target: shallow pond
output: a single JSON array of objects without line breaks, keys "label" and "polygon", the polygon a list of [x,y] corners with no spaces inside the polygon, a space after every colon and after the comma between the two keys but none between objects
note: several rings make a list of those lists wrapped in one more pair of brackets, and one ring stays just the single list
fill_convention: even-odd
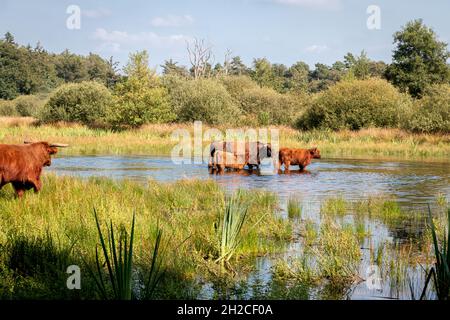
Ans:
[{"label": "shallow pond", "polygon": [[[370,196],[379,195],[394,197],[403,209],[418,212],[426,212],[427,203],[435,202],[438,194],[450,199],[450,162],[424,162],[381,160],[341,159],[324,159],[313,162],[304,173],[293,170],[288,174],[262,175],[256,172],[227,172],[223,174],[212,174],[205,164],[190,164],[178,165],[173,163],[169,157],[141,156],[77,156],[54,158],[52,166],[46,170],[61,175],[72,175],[84,177],[99,176],[122,179],[129,179],[145,183],[149,179],[165,182],[169,182],[181,179],[212,179],[229,191],[239,188],[252,189],[264,189],[275,193],[279,196],[282,216],[287,218],[286,207],[288,197],[294,196],[302,203],[302,219],[320,220],[320,206],[327,198],[340,197],[350,201],[364,200]],[[423,222],[412,225],[405,223],[395,226],[369,220],[364,223],[371,230],[372,236],[362,241],[361,246],[363,253],[360,272],[363,278],[370,261],[369,247],[378,247],[387,242],[402,251],[401,244],[423,232]],[[286,248],[285,252],[273,256],[257,258],[255,262],[256,270],[251,275],[246,285],[261,288],[270,285],[272,266],[277,259],[289,260],[296,257],[301,247],[301,241],[293,240]],[[393,280],[388,278],[376,289],[370,288],[364,282],[354,286],[347,297],[359,299],[390,298],[411,299],[411,285],[407,284],[393,286]],[[419,268],[407,268],[408,280],[418,293],[423,282],[423,271]],[[206,284],[201,297],[208,298],[214,295],[214,289]],[[249,298],[254,297],[252,290],[248,290],[244,297]],[[293,220],[292,223],[298,224],[305,220]]]}]

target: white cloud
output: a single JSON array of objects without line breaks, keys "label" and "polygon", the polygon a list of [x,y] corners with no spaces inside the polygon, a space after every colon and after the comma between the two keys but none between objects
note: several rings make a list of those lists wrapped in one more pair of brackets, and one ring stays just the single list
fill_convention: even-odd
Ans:
[{"label": "white cloud", "polygon": [[178,27],[190,25],[194,23],[194,18],[190,15],[177,16],[175,15],[168,15],[164,17],[157,17],[153,18],[151,22],[152,26],[157,27]]},{"label": "white cloud", "polygon": [[310,46],[309,46],[305,48],[305,51],[309,53],[321,53],[327,51],[329,49],[328,46],[324,45],[319,45],[315,44]]},{"label": "white cloud", "polygon": [[164,48],[185,46],[186,42],[191,40],[191,37],[181,34],[163,36],[153,32],[129,33],[125,31],[108,31],[102,28],[98,28],[92,35],[92,39],[100,41],[100,49],[117,52],[124,48],[128,49],[137,47],[141,48],[149,47]]},{"label": "white cloud", "polygon": [[298,6],[311,8],[332,9],[332,10],[338,8],[341,4],[341,0],[272,0],[276,3],[284,5]]},{"label": "white cloud", "polygon": [[106,17],[111,15],[111,11],[107,9],[103,8],[98,8],[100,9],[81,9],[81,14],[86,17],[89,18],[99,18]]}]

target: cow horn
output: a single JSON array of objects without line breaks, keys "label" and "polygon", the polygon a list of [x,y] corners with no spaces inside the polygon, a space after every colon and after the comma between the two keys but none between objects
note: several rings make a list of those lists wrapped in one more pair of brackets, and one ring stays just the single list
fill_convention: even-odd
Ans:
[{"label": "cow horn", "polygon": [[24,144],[31,144],[35,142],[27,140],[26,140],[25,139]]},{"label": "cow horn", "polygon": [[60,147],[62,148],[70,146],[67,144],[56,143],[53,143],[49,145],[51,146],[49,147]]}]

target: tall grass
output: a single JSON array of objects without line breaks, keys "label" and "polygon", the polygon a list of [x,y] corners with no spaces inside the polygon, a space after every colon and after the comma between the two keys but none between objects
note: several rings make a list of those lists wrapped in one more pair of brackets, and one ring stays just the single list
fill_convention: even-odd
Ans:
[{"label": "tall grass", "polygon": [[423,299],[431,279],[433,280],[435,290],[439,300],[448,300],[450,297],[450,207],[447,212],[447,223],[446,230],[447,234],[439,241],[435,225],[430,208],[429,209],[429,214],[431,233],[432,235],[435,260],[434,266],[428,271],[423,292],[422,291],[421,299]]},{"label": "tall grass", "polygon": [[295,218],[300,218],[302,213],[301,206],[299,202],[299,200],[292,196],[289,196],[287,207],[288,217],[292,219]]},{"label": "tall grass", "polygon": [[223,264],[229,261],[236,250],[241,241],[241,231],[248,214],[249,204],[250,203],[242,201],[242,191],[239,190],[238,192],[227,199],[226,202],[224,214],[220,228],[220,256],[216,261],[220,262]]},{"label": "tall grass", "polygon": [[[122,300],[131,300],[132,296],[132,283],[133,261],[133,244],[135,229],[135,216],[133,213],[133,218],[131,228],[129,235],[125,229],[121,228],[119,232],[119,238],[116,243],[115,235],[112,220],[108,229],[108,242],[107,244],[102,232],[96,210],[94,208],[94,213],[98,234],[103,255],[107,268],[107,272],[112,289],[112,295],[113,299]],[[98,249],[96,246],[96,258],[97,276],[91,269],[91,273],[94,278],[102,298],[107,300],[109,297],[107,287],[103,277],[102,264],[99,257]]]},{"label": "tall grass", "polygon": [[[63,151],[66,155],[93,154],[150,154],[169,155],[173,147],[178,142],[170,140],[172,132],[177,129],[187,129],[193,138],[193,124],[146,125],[139,129],[123,131],[116,131],[88,128],[80,125],[68,123],[62,123],[54,125],[36,125],[28,117],[25,122],[19,118],[0,118],[0,142],[5,143],[21,143],[25,137],[40,140],[48,140],[69,143],[72,147]],[[450,155],[450,134],[437,135],[423,134],[412,134],[396,129],[366,129],[355,132],[351,131],[316,131],[300,132],[291,128],[278,126],[273,128],[280,129],[280,146],[287,147],[302,148],[310,146],[318,146],[325,157],[368,157],[410,159],[448,159]],[[228,126],[217,126],[224,133]],[[203,130],[211,128],[205,125]]]},{"label": "tall grass", "polygon": [[[59,177],[47,173],[43,177],[43,189],[39,194],[27,193],[21,201],[16,200],[12,187],[6,186],[0,190],[0,247],[9,250],[7,246],[11,234],[24,234],[27,239],[44,238],[48,232],[54,236],[60,235],[58,245],[61,250],[67,250],[76,243],[73,264],[83,265],[82,257],[96,270],[95,248],[99,245],[99,233],[93,217],[87,214],[95,206],[99,221],[113,221],[113,226],[129,226],[133,218],[132,208],[136,211],[133,247],[133,264],[138,273],[134,272],[140,287],[139,298],[194,298],[201,292],[197,282],[209,277],[209,270],[204,266],[205,256],[220,257],[219,240],[213,226],[217,219],[217,211],[225,212],[226,192],[214,181],[183,180],[173,183],[159,183],[151,180],[145,185],[125,180],[115,180],[104,178],[89,178]],[[232,255],[239,257],[232,266],[237,269],[248,269],[249,258],[280,250],[273,244],[291,238],[291,224],[276,213],[277,198],[271,193],[253,190],[252,193],[242,192],[242,202],[249,204],[246,218],[237,238],[238,248]],[[79,298],[93,299],[97,286],[91,275],[84,274],[81,290],[46,291],[46,287],[39,281],[42,291],[24,289],[30,285],[11,275],[13,271],[0,260],[0,291],[5,287],[5,295],[9,297],[21,294],[25,298],[39,298],[45,293],[46,297],[63,298],[77,294]],[[102,269],[108,295],[113,296],[106,264]],[[164,234],[170,234],[170,241],[162,241],[159,233],[150,231],[159,229],[164,230]],[[120,229],[115,228],[116,251],[119,252]],[[108,233],[103,226],[102,230],[105,244],[108,245]],[[101,246],[99,248],[100,263],[105,261]],[[156,243],[159,243],[157,259],[153,257]],[[159,279],[157,269],[167,275]],[[149,273],[152,267],[155,273],[150,278]],[[128,231],[128,253],[130,236]]]}]

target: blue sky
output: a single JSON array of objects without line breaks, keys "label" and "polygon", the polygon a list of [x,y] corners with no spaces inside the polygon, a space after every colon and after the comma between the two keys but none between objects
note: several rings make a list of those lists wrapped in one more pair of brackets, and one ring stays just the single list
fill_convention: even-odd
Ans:
[{"label": "blue sky", "polygon": [[[38,1],[10,0],[0,0],[0,34],[11,31],[19,43],[33,45],[38,41],[51,52],[60,52],[66,48],[73,52],[83,54],[93,52],[105,57],[112,56],[123,65],[126,61],[130,52],[145,49],[150,53],[150,65],[155,68],[167,59],[172,58],[184,65],[188,64],[186,42],[196,38],[204,38],[212,45],[216,62],[222,62],[226,50],[230,49],[234,55],[240,55],[246,64],[250,65],[254,57],[266,57],[272,62],[283,63],[289,65],[301,59],[312,66],[318,62],[330,64],[341,59],[348,52],[358,53],[364,49],[372,59],[390,62],[393,47],[391,35],[409,20],[421,18],[436,31],[440,39],[446,42],[450,42],[450,0],[421,1],[415,0],[232,0],[135,1],[103,0],[92,1],[78,0],[42,0]],[[378,5],[381,11],[381,30],[369,30],[365,24],[369,16],[366,11],[369,5]],[[66,21],[69,16],[66,12],[68,5],[77,5],[81,10],[81,29],[69,30],[66,26]]]}]

